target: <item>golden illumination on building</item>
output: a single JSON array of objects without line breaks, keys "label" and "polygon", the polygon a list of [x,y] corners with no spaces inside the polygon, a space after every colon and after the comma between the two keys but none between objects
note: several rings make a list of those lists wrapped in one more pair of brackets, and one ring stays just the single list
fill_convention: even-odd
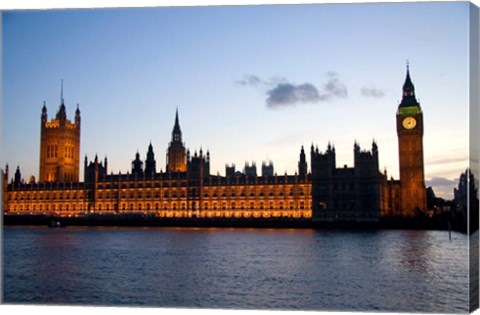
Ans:
[{"label": "golden illumination on building", "polygon": [[153,146],[149,145],[145,163],[141,160],[138,151],[132,163],[132,171],[125,174],[108,174],[108,160],[99,161],[97,155],[91,163],[85,156],[84,182],[79,182],[80,126],[80,112],[77,106],[74,122],[67,120],[63,98],[55,119],[48,121],[46,105],[43,106],[41,119],[40,174],[38,182],[32,177],[27,184],[23,181],[18,166],[13,179],[9,184],[8,164],[3,175],[3,208],[5,214],[44,214],[64,216],[82,216],[92,214],[140,214],[162,218],[228,218],[232,219],[305,218],[330,221],[339,220],[378,221],[381,216],[413,216],[416,210],[423,211],[425,207],[425,191],[423,169],[423,158],[417,158],[418,152],[423,153],[423,118],[408,72],[404,90],[404,97],[397,112],[397,125],[399,141],[400,180],[387,179],[387,174],[379,172],[379,153],[376,141],[372,142],[371,150],[362,150],[358,143],[354,144],[354,167],[337,168],[335,147],[329,143],[325,151],[321,152],[312,145],[310,152],[310,173],[303,145],[300,151],[298,170],[294,175],[277,175],[274,171],[272,162],[262,163],[262,174],[257,176],[255,163],[246,163],[243,172],[235,171],[235,165],[226,165],[225,176],[210,175],[210,152],[203,153],[202,149],[191,154],[182,141],[182,136],[177,109],[172,137],[167,150],[165,172],[157,172]]},{"label": "golden illumination on building", "polygon": [[42,109],[41,122],[40,157],[40,175],[39,182],[79,182],[80,144],[80,111],[78,107],[75,113],[75,118],[74,122],[67,120],[66,109],[62,98],[62,102],[54,120],[48,121],[47,109],[45,103]]}]

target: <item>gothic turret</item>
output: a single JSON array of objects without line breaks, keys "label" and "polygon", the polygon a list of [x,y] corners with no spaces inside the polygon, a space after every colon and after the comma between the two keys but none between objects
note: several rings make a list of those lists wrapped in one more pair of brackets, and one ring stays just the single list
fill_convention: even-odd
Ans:
[{"label": "gothic turret", "polygon": [[42,128],[45,122],[46,123],[48,119],[46,104],[46,102],[44,102],[42,109],[41,122],[42,120]]},{"label": "gothic turret", "polygon": [[64,103],[62,102],[56,115],[56,120],[57,118],[60,122],[60,125],[64,125],[66,121],[66,109]]},{"label": "gothic turret", "polygon": [[153,148],[152,144],[150,143],[148,148],[147,155],[145,163],[145,177],[148,179],[154,178],[153,177],[156,172],[156,163],[154,155]]},{"label": "gothic turret", "polygon": [[77,108],[75,112],[75,124],[79,127],[80,125],[81,119],[80,115],[79,104],[77,104]]},{"label": "gothic turret", "polygon": [[132,174],[138,178],[136,179],[141,179],[143,176],[143,163],[140,159],[140,155],[138,151],[137,152],[135,156],[135,160],[133,161],[132,162]]},{"label": "gothic turret", "polygon": [[308,171],[307,172],[308,165],[307,165],[305,153],[303,145],[302,145],[301,149],[299,162],[298,165],[298,172],[299,176],[301,179],[305,179]]},{"label": "gothic turret", "polygon": [[167,172],[183,172],[187,171],[187,167],[186,150],[184,145],[182,142],[182,135],[179,122],[178,110],[177,108],[174,127],[172,133],[172,139],[170,143],[169,147],[167,151]]},{"label": "gothic turret", "polygon": [[22,179],[20,169],[18,165],[15,173],[14,176],[14,183],[15,185],[19,185],[22,181]]}]

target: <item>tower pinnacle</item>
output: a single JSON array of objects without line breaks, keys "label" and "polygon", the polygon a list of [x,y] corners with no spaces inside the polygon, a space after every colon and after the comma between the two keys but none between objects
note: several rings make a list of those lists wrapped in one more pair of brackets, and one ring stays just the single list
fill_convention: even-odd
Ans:
[{"label": "tower pinnacle", "polygon": [[172,135],[172,140],[167,151],[167,172],[184,172],[187,170],[186,159],[187,159],[186,154],[186,150],[182,142],[182,135],[179,122],[178,111],[177,107],[175,118],[175,124],[173,128]]},{"label": "tower pinnacle", "polygon": [[63,89],[63,79],[61,79],[61,100],[60,98],[61,104],[64,104]]},{"label": "tower pinnacle", "polygon": [[416,99],[415,92],[415,88],[413,84],[410,76],[409,67],[409,63],[407,60],[406,73],[406,78],[403,87],[402,100],[399,106],[400,107],[406,107],[419,106],[419,104],[417,100]]},{"label": "tower pinnacle", "polygon": [[178,107],[176,111],[175,122],[174,127],[172,133],[172,142],[181,142],[182,138],[181,131],[179,123],[178,111]]}]

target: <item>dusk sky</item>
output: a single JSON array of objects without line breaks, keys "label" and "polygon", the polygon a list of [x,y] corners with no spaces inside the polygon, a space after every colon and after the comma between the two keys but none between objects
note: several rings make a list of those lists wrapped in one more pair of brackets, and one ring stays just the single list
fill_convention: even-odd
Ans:
[{"label": "dusk sky", "polygon": [[407,59],[417,96],[424,113],[424,153],[426,184],[433,187],[438,196],[451,198],[459,176],[468,166],[468,2],[448,3],[339,4],[293,5],[61,10],[4,12],[2,20],[3,82],[2,169],[8,162],[12,176],[18,164],[25,179],[33,174],[38,180],[41,109],[45,100],[50,120],[54,117],[60,105],[60,81],[64,82],[64,96],[68,118],[72,120],[78,102],[82,119],[81,144],[81,180],[85,154],[92,161],[96,153],[101,159],[108,156],[109,172],[129,172],[137,149],[144,160],[149,142],[153,144],[158,170],[165,170],[166,152],[178,107],[183,140],[192,153],[200,148],[211,151],[211,173],[225,175],[225,163],[235,163],[238,170],[242,170],[246,161],[255,161],[258,168],[264,160],[273,160],[275,172],[292,174],[296,171],[301,145],[306,146],[308,166],[311,143],[323,151],[330,141],[337,150],[337,167],[353,166],[353,145],[356,140],[363,149],[370,149],[373,138],[378,144],[381,170],[398,179],[398,147],[395,116],[405,78]]}]

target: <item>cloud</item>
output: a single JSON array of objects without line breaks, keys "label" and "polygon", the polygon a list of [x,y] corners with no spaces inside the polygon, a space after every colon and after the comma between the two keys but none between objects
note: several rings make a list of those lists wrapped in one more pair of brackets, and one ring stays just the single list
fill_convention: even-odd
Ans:
[{"label": "cloud", "polygon": [[433,177],[432,179],[428,180],[425,181],[427,187],[428,186],[456,186],[458,183],[458,179],[449,179],[442,177]]},{"label": "cloud", "polygon": [[329,80],[324,86],[324,94],[321,95],[321,98],[325,100],[329,99],[332,97],[345,98],[348,96],[348,92],[346,87],[338,78],[336,73],[334,72],[329,72],[328,74]]},{"label": "cloud", "polygon": [[425,183],[427,187],[430,186],[432,187],[436,196],[442,198],[449,199],[453,198],[453,191],[458,185],[458,179],[450,179],[443,177],[434,177],[429,180],[426,180]]},{"label": "cloud", "polygon": [[300,84],[296,84],[291,82],[285,78],[277,76],[268,80],[264,80],[254,74],[244,75],[243,79],[235,81],[238,85],[249,86],[263,89],[266,94],[266,104],[268,108],[278,108],[290,106],[295,106],[301,103],[316,103],[331,100],[335,98],[344,98],[348,97],[348,91],[346,86],[340,80],[335,72],[327,72],[328,81],[319,89],[314,84],[307,82]]},{"label": "cloud", "polygon": [[272,89],[267,91],[268,97],[266,101],[268,107],[272,108],[282,106],[292,106],[300,102],[303,103],[314,103],[320,101],[320,96],[318,91],[316,87],[310,83],[306,83],[299,85],[288,83],[280,83]]},{"label": "cloud", "polygon": [[385,96],[385,92],[382,90],[375,88],[371,88],[363,87],[361,90],[361,94],[366,97],[381,98]]},{"label": "cloud", "polygon": [[240,85],[247,86],[255,86],[255,87],[265,83],[259,77],[255,75],[244,75],[244,78],[241,80],[237,80],[236,83]]},{"label": "cloud", "polygon": [[457,157],[459,156],[455,157],[437,158],[431,158],[426,161],[429,165],[436,165],[453,164],[463,162],[464,165],[465,163],[465,168],[467,167],[466,165],[468,165],[468,156],[463,156]]}]

